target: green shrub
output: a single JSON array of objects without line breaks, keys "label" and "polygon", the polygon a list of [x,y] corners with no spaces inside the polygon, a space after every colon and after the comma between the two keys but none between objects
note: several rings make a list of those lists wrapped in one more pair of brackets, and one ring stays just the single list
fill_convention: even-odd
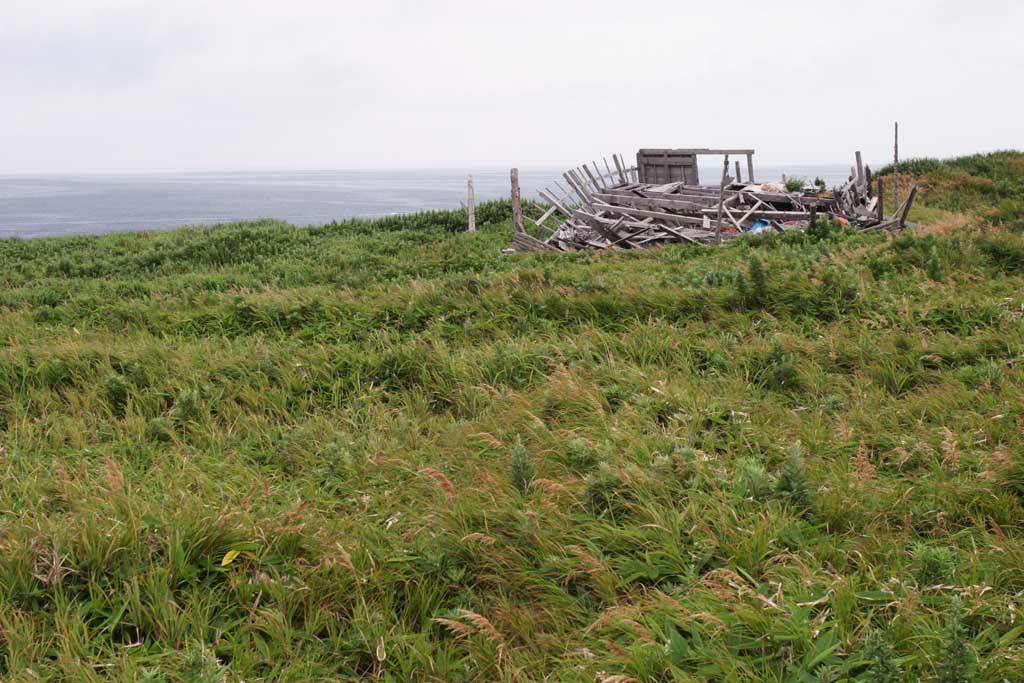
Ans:
[{"label": "green shrub", "polygon": [[534,469],[528,452],[521,439],[517,438],[511,450],[509,465],[509,474],[512,487],[523,495],[527,494],[534,477]]}]

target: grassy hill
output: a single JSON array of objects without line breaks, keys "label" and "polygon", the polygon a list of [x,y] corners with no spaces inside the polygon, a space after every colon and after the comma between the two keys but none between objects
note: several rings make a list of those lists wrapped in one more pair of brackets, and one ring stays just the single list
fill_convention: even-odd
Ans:
[{"label": "grassy hill", "polygon": [[957,160],[908,162],[899,177],[923,187],[912,219],[926,224],[913,235],[851,234],[824,222],[806,234],[737,240],[722,248],[676,246],[640,252],[500,256],[510,237],[507,204],[480,208],[481,231],[461,234],[462,215],[451,211],[303,229],[273,222],[99,237],[0,241],[0,679],[6,681],[677,681],[1011,681],[1024,679],[1024,154],[1008,152]]}]

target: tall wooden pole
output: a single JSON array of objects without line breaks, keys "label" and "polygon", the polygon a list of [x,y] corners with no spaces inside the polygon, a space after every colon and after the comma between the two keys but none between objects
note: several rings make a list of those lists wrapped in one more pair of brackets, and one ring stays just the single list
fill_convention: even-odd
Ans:
[{"label": "tall wooden pole", "polygon": [[475,209],[475,198],[473,180],[471,173],[467,180],[467,212],[468,232],[476,232]]},{"label": "tall wooden pole", "polygon": [[718,206],[715,232],[717,241],[720,245],[722,242],[721,232],[724,201],[724,190],[728,176],[729,164],[729,157],[727,153],[725,156],[720,186],[720,193]]},{"label": "tall wooden pole", "polygon": [[880,221],[884,220],[883,188],[883,181],[880,176],[877,181],[877,219]]},{"label": "tall wooden pole", "polygon": [[736,182],[740,182],[741,180],[740,164],[739,160],[735,160],[735,166],[736,176],[735,178]]},{"label": "tall wooden pole", "polygon": [[893,181],[893,204],[894,210],[897,210],[899,206],[898,195],[898,165],[899,161],[898,150],[898,120],[894,125],[894,158]]},{"label": "tall wooden pole", "polygon": [[522,212],[518,172],[518,168],[511,168],[511,198],[513,217],[513,226],[515,234],[523,232]]}]

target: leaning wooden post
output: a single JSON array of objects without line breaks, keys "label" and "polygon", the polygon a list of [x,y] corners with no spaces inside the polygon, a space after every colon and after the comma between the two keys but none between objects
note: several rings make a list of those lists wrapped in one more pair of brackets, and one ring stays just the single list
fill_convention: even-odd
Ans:
[{"label": "leaning wooden post", "polygon": [[722,224],[722,219],[724,203],[724,193],[729,165],[729,157],[726,153],[723,166],[723,170],[720,185],[720,193],[717,212],[716,227],[716,240],[720,245],[722,242],[721,230]]},{"label": "leaning wooden post", "polygon": [[515,233],[519,233],[524,232],[523,227],[521,200],[517,168],[511,168],[511,198],[513,218],[513,227]]},{"label": "leaning wooden post", "polygon": [[468,232],[476,232],[475,209],[475,198],[473,180],[471,173],[467,180],[467,212]]},{"label": "leaning wooden post", "polygon": [[894,155],[893,178],[893,205],[895,211],[899,208],[898,192],[898,120],[894,125]]},{"label": "leaning wooden post", "polygon": [[740,164],[739,160],[735,160],[735,166],[736,176],[735,178],[736,182],[740,182],[741,180]]},{"label": "leaning wooden post", "polygon": [[898,227],[901,228],[905,227],[908,215],[915,198],[917,187],[918,186],[914,185],[911,188],[907,198],[905,201],[900,214],[899,219]]},{"label": "leaning wooden post", "polygon": [[861,152],[859,150],[855,152],[856,165],[856,169],[857,179],[858,185],[863,185],[866,181],[864,169]]}]

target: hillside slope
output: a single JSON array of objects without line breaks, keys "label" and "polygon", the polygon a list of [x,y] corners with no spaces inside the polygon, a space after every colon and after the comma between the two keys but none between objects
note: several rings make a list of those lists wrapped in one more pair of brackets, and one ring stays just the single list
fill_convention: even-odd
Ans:
[{"label": "hillside slope", "polygon": [[459,233],[461,215],[441,213],[303,229],[267,222],[160,233],[0,242],[0,677],[12,681],[644,681],[1005,681],[1023,679],[1024,520],[1024,154],[1001,154],[901,168],[923,188],[912,219],[926,223],[915,235],[850,234],[824,222],[808,233],[736,241],[723,248],[675,246],[641,252],[499,256],[511,233],[506,205],[481,207],[477,234]]}]

